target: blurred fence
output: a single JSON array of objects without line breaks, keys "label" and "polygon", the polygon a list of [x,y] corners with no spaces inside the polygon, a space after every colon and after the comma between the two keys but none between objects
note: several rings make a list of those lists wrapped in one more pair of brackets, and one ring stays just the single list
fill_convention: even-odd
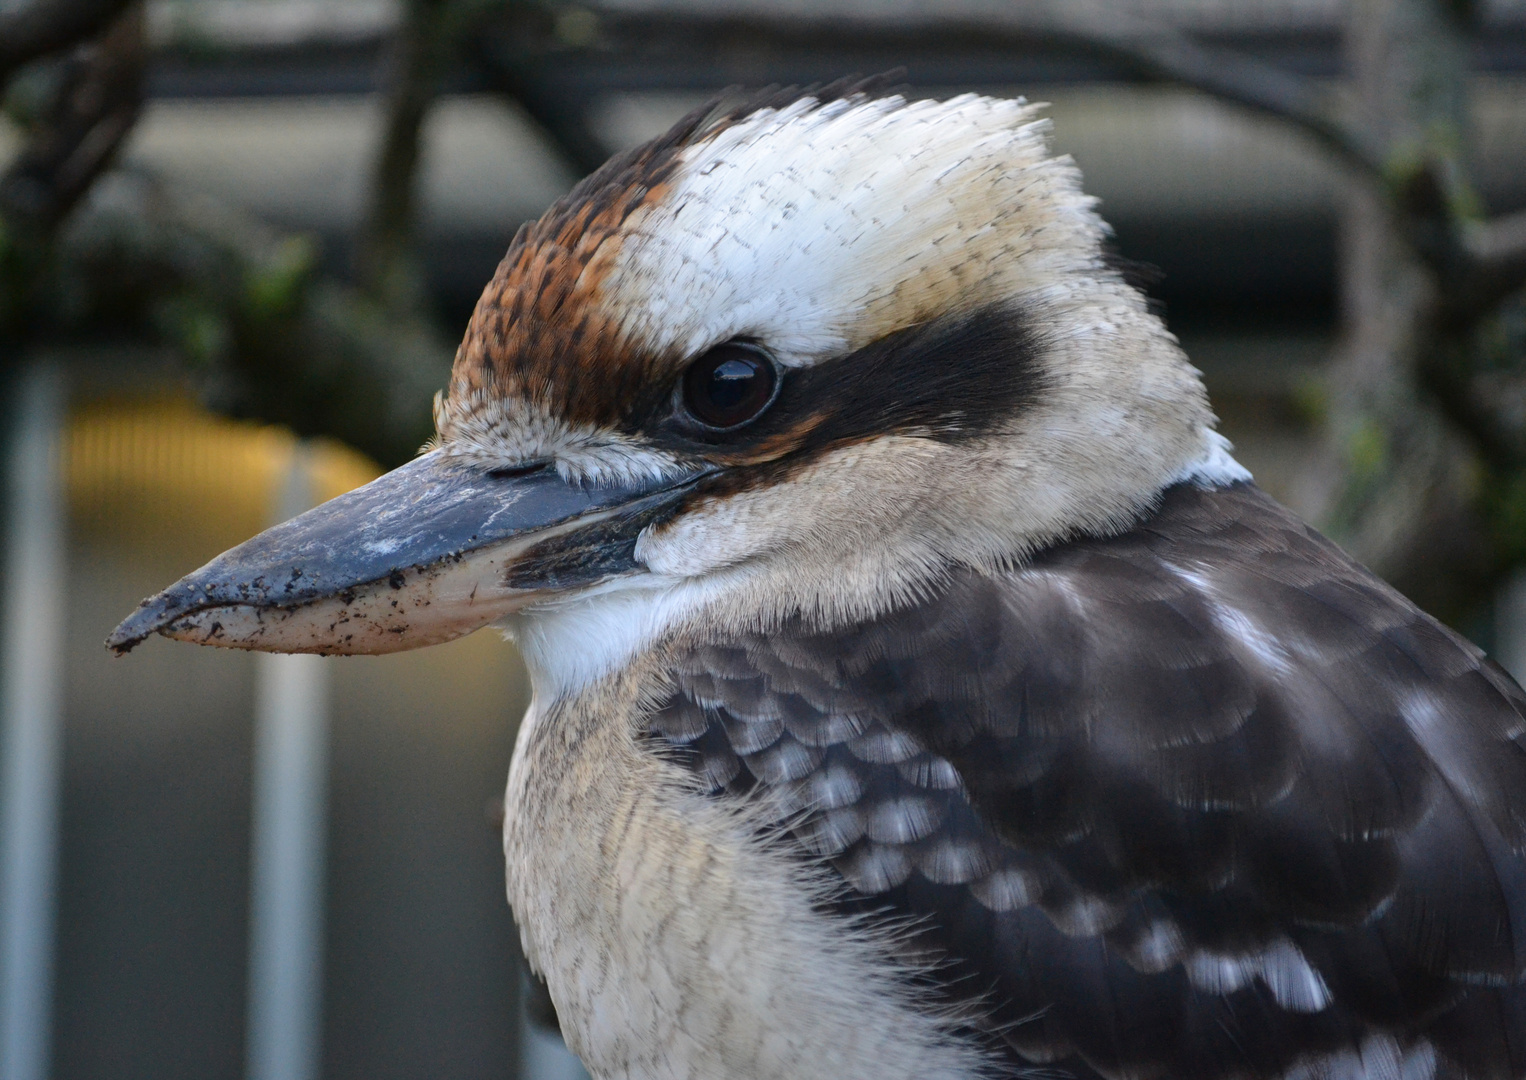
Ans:
[{"label": "blurred fence", "polygon": [[[287,1077],[301,1040],[279,1016],[249,1014],[261,984],[277,989],[305,964],[321,962],[321,978],[304,1019],[315,1025],[315,1076],[519,1075],[518,967],[492,816],[527,688],[513,651],[489,634],[395,662],[318,661],[329,682],[322,717],[285,765],[299,780],[274,793],[276,809],[300,801],[315,749],[328,748],[317,787],[329,789],[316,851],[329,850],[310,895],[300,895],[302,848],[281,855],[280,824],[268,828],[264,891],[279,908],[284,868],[287,908],[315,905],[325,914],[315,953],[267,914],[263,943],[250,936],[262,890],[255,859],[258,712],[279,725],[303,691],[247,655],[151,644],[127,661],[112,661],[99,642],[135,600],[267,523],[302,446],[288,431],[218,419],[178,396],[101,393],[99,384],[59,395],[57,452],[40,464],[12,452],[7,472],[30,469],[32,488],[56,484],[58,514],[47,554],[62,572],[34,578],[36,507],[10,515],[13,557],[6,584],[30,579],[6,642],[26,645],[25,678],[55,680],[53,750],[7,745],[8,765],[26,770],[31,793],[8,781],[6,817],[32,841],[34,870],[20,885],[45,903],[6,913],[31,952],[30,969],[19,970],[11,947],[12,1031],[40,1033],[45,1045],[8,1042],[6,1076]],[[371,477],[376,467],[341,446],[320,444],[305,455],[313,493],[327,498]],[[38,822],[52,788],[59,844],[51,852]],[[46,727],[48,702],[14,703],[6,721],[21,712]],[[265,786],[279,787],[280,753],[266,751]],[[48,419],[25,397],[32,421],[23,449]],[[264,1032],[269,1043],[261,1060],[248,1040]],[[36,633],[39,617],[60,627],[53,636]],[[30,815],[15,814],[17,797],[31,801]]]}]

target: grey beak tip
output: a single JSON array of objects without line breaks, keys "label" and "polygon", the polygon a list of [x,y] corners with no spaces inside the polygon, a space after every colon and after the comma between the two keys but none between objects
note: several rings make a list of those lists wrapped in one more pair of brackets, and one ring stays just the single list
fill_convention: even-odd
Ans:
[{"label": "grey beak tip", "polygon": [[118,656],[125,655],[155,632],[190,610],[189,597],[178,595],[184,587],[177,585],[141,602],[138,608],[115,628],[105,640],[105,647]]},{"label": "grey beak tip", "polygon": [[144,640],[157,627],[149,626],[142,629],[142,624],[148,620],[140,619],[136,613],[116,627],[105,639],[104,646],[118,656],[124,656]]}]

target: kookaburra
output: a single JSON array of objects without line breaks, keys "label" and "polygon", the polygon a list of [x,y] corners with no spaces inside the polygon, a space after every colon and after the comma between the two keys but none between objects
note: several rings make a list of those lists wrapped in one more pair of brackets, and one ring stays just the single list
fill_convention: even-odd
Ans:
[{"label": "kookaburra", "polygon": [[509,893],[530,964],[544,976],[570,1045],[596,1077],[653,1080],[948,1080],[1033,1074],[1114,1080],[1521,1078],[1526,1062],[1526,697],[1503,671],[1257,489],[1217,432],[1201,379],[1155,313],[1103,254],[1107,228],[1031,105],[976,95],[914,102],[862,85],[781,94],[693,113],[665,136],[612,160],[516,236],[469,323],[426,453],[377,481],[247,541],[143,604],[109,639],[121,651],[152,633],[239,649],[375,654],[439,643],[493,623],[515,638],[534,681],[508,780],[504,837]]}]

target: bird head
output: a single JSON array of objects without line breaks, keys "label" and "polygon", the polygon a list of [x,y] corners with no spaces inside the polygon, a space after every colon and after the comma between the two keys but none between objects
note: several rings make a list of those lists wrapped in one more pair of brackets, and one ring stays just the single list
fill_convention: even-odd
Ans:
[{"label": "bird head", "polygon": [[517,235],[478,304],[435,412],[437,437],[415,461],[234,548],[141,606],[107,642],[123,651],[152,633],[224,646],[292,652],[381,653],[437,643],[496,622],[516,633],[536,669],[567,684],[597,674],[681,620],[719,611],[757,626],[790,611],[829,621],[860,617],[926,592],[955,567],[1008,565],[1066,536],[1107,533],[1132,523],[1172,482],[1237,471],[1214,427],[1200,378],[1144,299],[1105,259],[1105,228],[1071,161],[1049,154],[1046,122],[1025,102],[971,95],[918,102],[844,85],[695,112],[662,137],[612,160]]}]

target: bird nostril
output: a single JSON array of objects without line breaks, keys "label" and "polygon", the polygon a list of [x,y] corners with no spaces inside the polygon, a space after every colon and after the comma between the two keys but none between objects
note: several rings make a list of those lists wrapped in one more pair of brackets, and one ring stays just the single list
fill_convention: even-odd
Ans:
[{"label": "bird nostril", "polygon": [[517,465],[497,467],[488,470],[487,475],[493,479],[510,479],[530,475],[544,471],[552,467],[552,462],[548,460],[538,460]]}]

